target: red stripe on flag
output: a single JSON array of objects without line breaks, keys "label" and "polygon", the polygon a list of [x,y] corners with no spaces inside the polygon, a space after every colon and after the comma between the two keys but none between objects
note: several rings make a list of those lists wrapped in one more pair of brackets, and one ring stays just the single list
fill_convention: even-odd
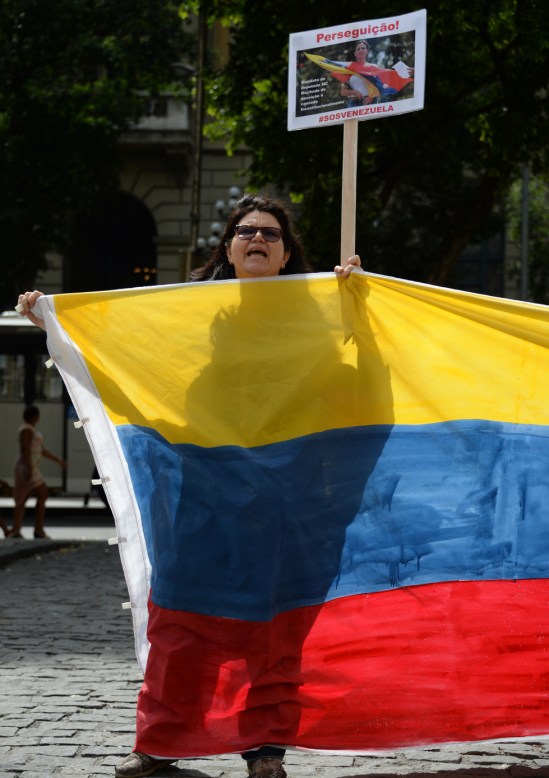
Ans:
[{"label": "red stripe on flag", "polygon": [[247,622],[150,607],[149,634],[152,646],[144,684],[138,703],[137,749],[151,754],[183,757],[242,751],[267,743],[327,750],[373,751],[438,742],[451,742],[549,734],[549,580],[535,580],[433,584],[333,600],[323,605],[283,613],[271,622]]}]

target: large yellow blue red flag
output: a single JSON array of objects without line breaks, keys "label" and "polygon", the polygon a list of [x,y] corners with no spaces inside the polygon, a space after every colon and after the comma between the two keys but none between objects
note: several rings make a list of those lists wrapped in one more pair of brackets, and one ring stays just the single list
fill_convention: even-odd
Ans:
[{"label": "large yellow blue red flag", "polygon": [[355,272],[345,282],[327,274],[244,281],[232,281],[46,297],[42,301],[50,352],[61,372],[90,442],[115,518],[134,621],[138,656],[147,673],[138,704],[136,748],[149,754],[180,757],[244,751],[264,744],[313,749],[364,752],[421,744],[549,734],[549,309],[542,307]]}]

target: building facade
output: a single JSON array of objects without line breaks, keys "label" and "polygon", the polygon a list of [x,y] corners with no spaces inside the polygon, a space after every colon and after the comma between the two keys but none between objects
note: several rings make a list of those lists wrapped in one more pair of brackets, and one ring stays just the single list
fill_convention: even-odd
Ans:
[{"label": "building facade", "polygon": [[[47,294],[131,287],[155,284],[174,284],[186,281],[192,264],[201,261],[201,252],[191,244],[193,212],[193,174],[199,164],[201,173],[197,230],[201,243],[207,244],[212,223],[220,221],[231,194],[246,187],[245,171],[250,161],[244,150],[228,157],[222,144],[202,141],[199,161],[194,156],[196,132],[193,122],[194,116],[185,101],[166,94],[150,102],[147,113],[135,128],[121,139],[123,163],[118,197],[94,215],[75,219],[73,249],[69,256],[49,255],[49,269],[37,278],[36,286]],[[46,447],[68,460],[69,468],[65,473],[45,459],[42,464],[45,477],[53,488],[77,494],[87,494],[94,464],[83,430],[74,428],[74,412],[55,367],[48,369],[45,365],[48,358],[45,334],[14,313],[6,312],[0,318],[0,437],[4,443],[0,450],[0,478],[12,483],[13,464],[17,453],[17,433],[27,404],[36,404],[41,410],[40,429],[44,435]]]}]

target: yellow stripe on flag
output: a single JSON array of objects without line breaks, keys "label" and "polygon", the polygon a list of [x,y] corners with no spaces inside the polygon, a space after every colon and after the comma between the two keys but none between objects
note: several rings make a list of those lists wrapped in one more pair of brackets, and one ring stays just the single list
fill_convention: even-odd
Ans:
[{"label": "yellow stripe on flag", "polygon": [[[259,446],[341,427],[382,424],[419,424],[470,418],[529,424],[547,424],[549,416],[549,317],[547,308],[353,272],[348,280],[338,283],[332,274],[256,281],[213,283],[58,296],[54,299],[58,320],[81,350],[110,417],[114,424],[133,424],[154,428],[171,443],[189,443],[205,446]],[[344,331],[354,335],[344,342]]]},{"label": "yellow stripe on flag", "polygon": [[371,397],[371,423],[419,424],[461,419],[481,419],[524,424],[548,424],[549,417],[549,307],[435,287],[382,277],[370,277],[353,273],[349,283],[342,284],[347,327],[354,330],[360,353],[364,355],[361,372],[363,383],[367,383],[368,354],[372,352],[375,365],[378,349],[381,362],[389,366],[388,386],[378,387],[377,397]]}]

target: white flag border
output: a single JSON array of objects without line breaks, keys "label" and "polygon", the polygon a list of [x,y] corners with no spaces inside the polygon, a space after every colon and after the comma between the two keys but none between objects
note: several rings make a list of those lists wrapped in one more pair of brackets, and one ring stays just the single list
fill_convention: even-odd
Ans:
[{"label": "white flag border", "polygon": [[106,479],[103,484],[115,521],[120,557],[128,590],[132,616],[137,660],[144,673],[149,650],[147,637],[148,605],[151,571],[141,520],[141,515],[135,495],[128,467],[115,426],[109,419],[82,354],[58,321],[53,296],[43,296],[38,299],[36,313],[45,319],[48,351],[62,377],[79,419],[85,421],[83,427],[101,478]]}]

